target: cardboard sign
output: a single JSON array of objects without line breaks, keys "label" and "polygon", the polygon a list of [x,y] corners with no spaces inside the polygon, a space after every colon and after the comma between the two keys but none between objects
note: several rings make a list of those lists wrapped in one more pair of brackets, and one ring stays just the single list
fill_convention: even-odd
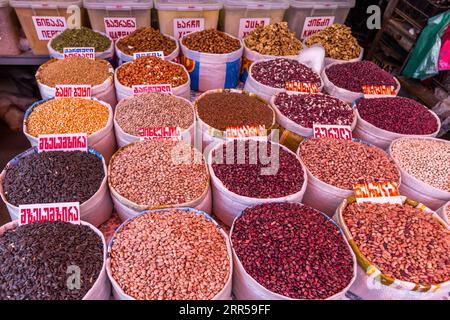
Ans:
[{"label": "cardboard sign", "polygon": [[75,57],[79,57],[88,58],[92,60],[95,60],[95,48],[93,47],[67,47],[63,48],[63,52],[64,58]]},{"label": "cardboard sign", "polygon": [[164,60],[164,52],[162,51],[155,51],[151,52],[145,52],[133,53],[133,59],[136,59],[145,56],[152,56],[157,57],[163,60]]},{"label": "cardboard sign", "polygon": [[164,93],[173,94],[171,84],[160,84],[156,85],[133,85],[132,88],[134,97],[135,96],[148,92],[159,92]]},{"label": "cardboard sign", "polygon": [[65,17],[61,16],[32,16],[32,20],[39,40],[49,40],[66,29],[67,25]]},{"label": "cardboard sign", "polygon": [[271,20],[270,18],[266,17],[264,18],[241,18],[240,20],[238,37],[241,39],[245,37],[248,33],[259,27],[263,27],[269,25]]},{"label": "cardboard sign", "polygon": [[305,20],[302,31],[301,38],[302,39],[304,39],[330,26],[334,23],[335,17],[333,16],[318,16],[316,17],[306,17]]},{"label": "cardboard sign", "polygon": [[383,85],[379,86],[367,85],[363,85],[362,90],[363,93],[365,98],[377,96],[382,95],[392,96],[396,96],[396,91],[394,86],[387,86]]},{"label": "cardboard sign", "polygon": [[38,137],[38,152],[49,151],[82,151],[87,152],[88,148],[87,133],[73,133],[71,134],[40,134]]},{"label": "cardboard sign", "polygon": [[319,93],[319,86],[315,83],[292,82],[291,82],[286,82],[285,84],[285,88],[288,92],[289,93]]},{"label": "cardboard sign", "polygon": [[166,140],[171,140],[180,141],[181,139],[181,128],[179,127],[155,127],[151,128],[141,128],[139,131],[140,140],[155,140],[159,139]]},{"label": "cardboard sign", "polygon": [[371,183],[354,184],[353,187],[357,203],[371,202],[378,203],[401,204],[403,203],[400,194],[398,186],[396,182],[374,182]]},{"label": "cardboard sign", "polygon": [[114,40],[116,40],[122,37],[126,36],[130,34],[136,30],[136,18],[128,17],[105,17],[104,20],[105,29],[105,33]]},{"label": "cardboard sign", "polygon": [[320,138],[325,137],[338,139],[345,140],[352,140],[352,131],[350,126],[340,125],[329,125],[313,124],[313,132],[314,138]]},{"label": "cardboard sign", "polygon": [[267,132],[265,126],[266,125],[244,125],[242,126],[234,126],[226,127],[225,135],[227,139],[237,139],[254,138],[267,139]]},{"label": "cardboard sign", "polygon": [[174,19],[173,22],[174,37],[178,40],[185,35],[193,32],[202,31],[204,30],[204,22],[205,24],[204,18],[183,18],[179,19]]},{"label": "cardboard sign", "polygon": [[59,203],[39,204],[19,205],[19,225],[29,224],[34,222],[53,221],[62,221],[80,224],[80,206],[79,202],[72,202],[68,203]]},{"label": "cardboard sign", "polygon": [[55,88],[55,98],[83,98],[90,99],[91,97],[91,85],[56,85]]}]

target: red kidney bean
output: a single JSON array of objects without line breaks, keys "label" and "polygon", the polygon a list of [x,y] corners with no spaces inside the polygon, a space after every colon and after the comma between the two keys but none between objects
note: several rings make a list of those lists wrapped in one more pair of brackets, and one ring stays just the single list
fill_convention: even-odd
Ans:
[{"label": "red kidney bean", "polygon": [[305,205],[294,203],[269,203],[245,209],[242,214],[235,222],[231,236],[233,247],[245,270],[260,284],[271,291],[291,298],[304,299],[325,299],[344,290],[353,278],[354,261],[351,253],[339,228],[330,220],[318,211]]},{"label": "red kidney bean", "polygon": [[332,82],[335,86],[354,92],[362,92],[362,85],[373,85],[378,86],[382,85],[393,86],[397,89],[397,84],[393,76],[379,67],[375,63],[368,61],[361,61],[357,62],[352,62],[333,65],[325,70],[326,74],[330,82]]},{"label": "red kidney bean", "polygon": [[437,119],[429,112],[425,106],[414,100],[402,97],[388,97],[386,98],[364,99],[358,101],[357,108],[361,118],[379,128],[392,132],[402,134],[423,135],[430,134],[436,131],[438,127]]},{"label": "red kidney bean", "polygon": [[[287,196],[299,192],[303,186],[304,180],[304,172],[298,159],[294,154],[290,153],[279,147],[279,155],[272,154],[274,146],[265,142],[234,141],[223,145],[214,151],[215,156],[218,150],[223,149],[223,163],[213,160],[212,166],[214,173],[227,189],[236,194],[248,197],[257,198],[277,198]],[[267,151],[268,164],[264,164],[259,157],[261,151],[265,156]],[[277,170],[272,174],[262,174],[262,168]],[[227,163],[227,153],[232,153],[233,163]]]},{"label": "red kidney bean", "polygon": [[319,94],[294,94],[290,95],[286,93],[277,94],[274,102],[279,111],[285,116],[296,123],[306,128],[312,128],[314,123],[321,124],[344,125],[351,125],[354,117],[352,108],[341,100],[327,95]]},{"label": "red kidney bean", "polygon": [[286,82],[292,82],[315,83],[319,86],[321,85],[321,81],[319,75],[310,68],[296,60],[290,59],[280,58],[277,59],[259,62],[255,63],[252,68],[252,75],[256,81],[265,85],[276,88],[285,88]]}]

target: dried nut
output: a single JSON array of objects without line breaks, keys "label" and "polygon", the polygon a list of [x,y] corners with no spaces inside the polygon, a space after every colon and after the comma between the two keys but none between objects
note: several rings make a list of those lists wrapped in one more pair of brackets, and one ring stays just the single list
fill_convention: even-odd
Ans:
[{"label": "dried nut", "polygon": [[201,31],[192,33],[187,36],[182,40],[184,45],[189,49],[195,51],[206,53],[217,54],[225,54],[233,52],[239,50],[241,47],[241,43],[238,39],[234,38],[223,32],[218,31],[214,29],[209,29]]},{"label": "dried nut", "polygon": [[352,36],[350,27],[340,24],[334,24],[309,37],[305,40],[305,44],[309,47],[315,44],[319,44],[325,49],[326,57],[339,60],[351,60],[359,57],[361,50],[356,39]]},{"label": "dried nut", "polygon": [[176,42],[167,36],[163,35],[159,31],[154,29],[150,27],[144,27],[136,30],[130,34],[118,40],[117,45],[118,49],[124,53],[128,55],[133,55],[133,53],[159,51],[163,51],[165,56],[170,55],[176,48]]}]

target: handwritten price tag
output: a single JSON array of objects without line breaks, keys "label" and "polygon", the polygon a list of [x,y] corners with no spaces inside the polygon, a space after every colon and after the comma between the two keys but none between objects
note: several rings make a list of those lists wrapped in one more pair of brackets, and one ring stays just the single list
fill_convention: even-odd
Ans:
[{"label": "handwritten price tag", "polygon": [[332,25],[336,17],[332,16],[320,16],[318,17],[306,17],[305,20],[300,39],[304,39]]},{"label": "handwritten price tag", "polygon": [[370,97],[368,98],[381,95],[393,96],[396,96],[396,91],[394,86],[384,86],[386,85],[379,86],[367,85],[363,85],[362,89],[365,98]]},{"label": "handwritten price tag", "polygon": [[267,139],[267,132],[265,126],[266,125],[244,125],[242,126],[231,126],[226,128],[225,135],[227,139],[237,139],[254,138]]},{"label": "handwritten price tag", "polygon": [[75,133],[73,134],[46,134],[38,136],[38,152],[47,151],[75,151],[77,150],[86,152],[88,151],[87,134],[85,133]]},{"label": "handwritten price tag", "polygon": [[317,93],[319,92],[319,88],[317,84],[318,83],[313,83],[293,82],[286,82],[285,84],[285,88],[288,92],[293,93]]},{"label": "handwritten price tag", "polygon": [[180,19],[173,19],[173,23],[174,37],[178,40],[185,35],[193,32],[202,31],[204,30],[205,20],[204,18],[182,18]]},{"label": "handwritten price tag", "polygon": [[56,85],[55,88],[55,98],[81,98],[90,99],[91,97],[91,85]]},{"label": "handwritten price tag", "polygon": [[181,128],[179,127],[155,127],[151,128],[141,128],[139,131],[140,140],[154,140],[158,139],[167,140],[171,140],[180,141],[181,139]]},{"label": "handwritten price tag", "polygon": [[270,18],[266,17],[264,18],[241,18],[240,20],[238,37],[241,39],[245,37],[248,33],[259,27],[263,27],[270,24]]},{"label": "handwritten price tag", "polygon": [[325,137],[338,139],[345,140],[352,140],[352,133],[351,128],[350,126],[336,125],[329,125],[313,124],[313,132],[314,138],[320,138]]},{"label": "handwritten price tag", "polygon": [[66,29],[67,23],[65,17],[59,16],[32,16],[32,20],[35,28],[35,30],[39,40],[49,40]]},{"label": "handwritten price tag", "polygon": [[76,57],[80,57],[87,58],[93,60],[95,60],[95,48],[93,47],[66,47],[68,48],[63,48],[63,52],[64,58]]},{"label": "handwritten price tag", "polygon": [[150,52],[145,52],[133,53],[133,59],[135,59],[146,56],[150,56],[157,57],[163,60],[164,60],[164,52],[162,51],[154,51]]},{"label": "handwritten price tag", "polygon": [[353,187],[357,203],[372,202],[379,203],[402,204],[402,198],[401,198],[398,186],[396,182],[374,182],[371,183],[354,184]]},{"label": "handwritten price tag", "polygon": [[72,202],[68,203],[59,203],[41,204],[19,205],[19,224],[22,225],[31,223],[35,222],[50,221],[63,221],[78,224],[80,223],[80,213],[79,202]]},{"label": "handwritten price tag", "polygon": [[127,36],[136,30],[136,18],[126,17],[105,17],[104,20],[105,30],[106,34],[110,36],[113,40],[117,40],[121,37]]},{"label": "handwritten price tag", "polygon": [[132,88],[134,97],[135,96],[148,92],[159,92],[164,93],[173,94],[172,87],[170,84],[161,84],[159,85],[133,85]]}]

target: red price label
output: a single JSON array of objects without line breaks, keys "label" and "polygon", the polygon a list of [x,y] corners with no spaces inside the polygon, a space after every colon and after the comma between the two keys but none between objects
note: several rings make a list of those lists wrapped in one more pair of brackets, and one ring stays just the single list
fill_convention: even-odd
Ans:
[{"label": "red price label", "polygon": [[47,134],[38,136],[38,152],[47,151],[73,151],[77,150],[87,152],[88,148],[87,135],[86,133],[75,133],[73,134]]},{"label": "red price label", "polygon": [[267,137],[267,132],[265,126],[266,125],[244,125],[242,126],[233,126],[227,127],[225,132],[226,134],[226,138],[229,139],[233,139],[254,138],[262,138],[266,139]]},{"label": "red price label", "polygon": [[327,125],[313,124],[313,132],[314,138],[320,138],[325,137],[338,139],[345,140],[352,140],[352,131],[350,126],[336,125]]},{"label": "red price label", "polygon": [[370,202],[381,203],[402,204],[402,198],[401,198],[398,186],[396,182],[375,182],[371,183],[366,183],[354,184],[353,187],[357,203]]},{"label": "red price label", "polygon": [[181,140],[181,128],[179,127],[155,127],[151,128],[141,128],[139,131],[140,140],[153,140],[157,139],[168,140],[173,140],[177,141]]},{"label": "red price label", "polygon": [[63,221],[70,222],[78,224],[80,223],[80,213],[79,202],[72,202],[68,203],[57,203],[41,204],[19,205],[19,224],[22,225],[31,223],[35,222],[50,221]]},{"label": "red price label", "polygon": [[394,96],[396,95],[396,91],[394,86],[387,86],[383,85],[381,86],[367,85],[363,85],[362,90],[365,96],[366,95],[390,95]]},{"label": "red price label", "polygon": [[133,85],[132,88],[134,97],[135,96],[148,92],[159,92],[164,93],[173,94],[172,88],[171,84],[161,84],[159,85]]},{"label": "red price label", "polygon": [[285,84],[285,88],[286,90],[291,92],[306,93],[318,93],[319,91],[319,86],[315,83],[292,82],[291,82],[286,82]]},{"label": "red price label", "polygon": [[89,85],[56,85],[55,88],[55,98],[85,98],[90,99],[91,97],[91,86]]}]

